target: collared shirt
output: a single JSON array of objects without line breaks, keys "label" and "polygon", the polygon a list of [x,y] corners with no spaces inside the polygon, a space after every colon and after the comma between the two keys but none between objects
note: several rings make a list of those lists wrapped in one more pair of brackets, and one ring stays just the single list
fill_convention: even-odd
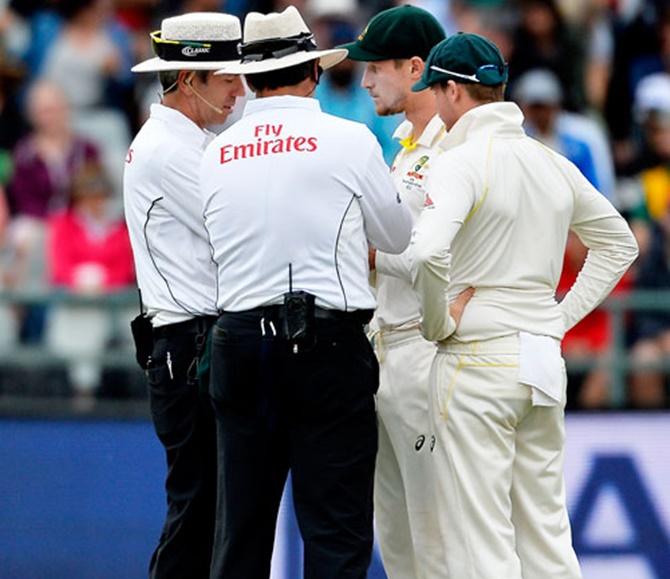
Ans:
[{"label": "collared shirt", "polygon": [[[570,161],[526,135],[522,129],[523,115],[515,103],[491,103],[471,109],[457,121],[441,144],[445,150],[433,166],[427,190],[427,204],[417,224],[412,244],[416,270],[415,284],[423,306],[423,332],[428,339],[439,341],[451,336],[454,340],[475,341],[500,337],[521,331],[562,339],[563,334],[600,303],[618,281],[637,255],[637,245],[628,225],[607,199],[596,190]],[[589,249],[587,260],[576,282],[559,305],[554,297],[561,271],[568,230],[573,230]],[[448,301],[468,287],[475,287],[475,295],[466,306],[458,329],[454,331],[454,321],[448,314]]]},{"label": "collared shirt", "polygon": [[314,99],[289,96],[263,98],[248,102],[242,119],[215,139],[205,152],[200,173],[202,194],[205,200],[205,218],[218,266],[219,308],[228,311],[244,311],[260,306],[281,303],[290,286],[289,264],[292,272],[292,288],[315,294],[317,306],[346,311],[375,308],[375,300],[368,283],[368,241],[390,252],[401,252],[408,244],[411,231],[411,218],[396,192],[376,139],[364,125],[325,114]]},{"label": "collared shirt", "polygon": [[198,170],[203,152],[212,137],[177,110],[155,103],[151,108],[151,115],[131,144],[126,161],[124,176],[124,207],[134,255],[138,282],[143,301],[154,326],[176,323],[203,315],[216,315],[216,272],[202,215],[202,203],[198,186]]},{"label": "collared shirt", "polygon": [[[414,222],[418,219],[425,202],[425,185],[429,169],[435,157],[440,152],[439,145],[445,134],[445,128],[439,116],[435,115],[426,126],[419,138],[410,143],[413,127],[410,121],[403,122],[394,133],[394,137],[404,144],[404,148],[396,157],[390,169],[394,183],[405,205],[410,209]],[[397,256],[378,251],[376,257],[376,293],[378,304],[372,326],[381,329],[389,329],[416,326],[421,318],[418,299],[412,287],[409,249]]]}]

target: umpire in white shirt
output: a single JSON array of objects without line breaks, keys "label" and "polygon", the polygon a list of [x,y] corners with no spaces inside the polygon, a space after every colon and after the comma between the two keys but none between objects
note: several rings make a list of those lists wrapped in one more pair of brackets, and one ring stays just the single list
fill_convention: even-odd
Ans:
[{"label": "umpire in white shirt", "polygon": [[198,366],[209,328],[216,318],[216,273],[202,216],[202,205],[198,184],[198,170],[203,151],[213,136],[205,127],[223,123],[244,91],[239,75],[214,76],[214,71],[237,58],[237,45],[241,39],[241,26],[237,17],[216,13],[193,13],[163,20],[161,30],[151,35],[156,57],[135,66],[133,72],[158,72],[163,91],[161,104],[152,105],[150,117],[132,143],[127,155],[124,182],[125,212],[133,249],[139,287],[150,325],[146,349],[151,358],[140,360],[147,368],[150,407],[155,430],[167,453],[167,516],[159,542],[150,563],[150,578],[163,579],[205,578],[209,576],[216,509],[216,443],[214,414],[206,392],[198,388]]},{"label": "umpire in white shirt", "polygon": [[[507,75],[506,65],[496,46],[480,35],[458,34],[438,44],[429,55],[423,77],[414,90],[434,89],[439,113],[448,130],[443,153],[433,165],[427,187],[426,205],[416,227],[412,250],[417,264],[415,284],[423,305],[423,335],[440,343],[432,370],[432,426],[436,439],[433,453],[437,485],[437,507],[440,511],[449,577],[456,579],[580,579],[581,575],[572,545],[563,478],[564,415],[566,374],[559,347],[563,335],[604,299],[638,254],[630,228],[605,197],[595,190],[570,161],[526,135],[522,128],[523,116],[516,104],[501,102]],[[560,304],[554,298],[569,229],[575,232],[590,251],[576,282]],[[462,312],[449,310],[448,302],[469,288],[476,290]]]},{"label": "umpire in white shirt", "polygon": [[386,252],[401,253],[410,241],[411,217],[400,201],[375,138],[365,126],[322,113],[312,96],[322,70],[346,58],[346,50],[317,50],[312,35],[294,6],[267,16],[250,12],[246,20],[241,64],[223,70],[243,74],[258,98],[247,103],[242,119],[214,140],[205,153],[200,173],[205,206],[205,218],[218,268],[220,316],[213,331],[211,393],[217,413],[219,453],[219,510],[212,577],[219,579],[268,579],[277,512],[286,479],[290,470],[296,514],[304,543],[304,576],[309,579],[364,579],[370,561],[372,545],[372,495],[377,436],[374,397],[378,384],[378,365],[363,329],[376,304],[368,283],[368,241]]}]

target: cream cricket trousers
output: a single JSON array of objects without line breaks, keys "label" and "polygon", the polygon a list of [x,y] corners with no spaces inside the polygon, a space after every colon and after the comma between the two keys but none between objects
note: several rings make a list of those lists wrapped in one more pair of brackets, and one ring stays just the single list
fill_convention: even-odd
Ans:
[{"label": "cream cricket trousers", "polygon": [[435,506],[432,481],[430,425],[428,411],[430,369],[436,352],[436,346],[422,337],[418,329],[377,333],[374,346],[380,362],[380,385],[377,397],[379,437],[374,496],[376,532],[386,573],[389,579],[445,579],[446,565],[439,529],[438,512]]},{"label": "cream cricket trousers", "polygon": [[[436,496],[450,579],[580,579],[581,575],[576,555],[572,547],[563,476],[564,406],[543,407],[531,405],[531,388],[518,382],[519,341],[517,335],[493,340],[464,344],[444,342],[440,346],[431,371],[431,418],[436,442],[432,455],[436,472]],[[563,390],[565,394],[566,378],[563,371]]]}]

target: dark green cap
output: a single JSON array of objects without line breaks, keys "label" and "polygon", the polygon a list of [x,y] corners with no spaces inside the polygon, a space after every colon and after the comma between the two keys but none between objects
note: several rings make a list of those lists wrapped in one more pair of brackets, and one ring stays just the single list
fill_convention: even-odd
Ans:
[{"label": "dark green cap", "polygon": [[441,42],[432,49],[426,61],[425,67],[421,80],[412,87],[413,92],[419,92],[439,82],[450,80],[461,83],[480,84],[487,86],[496,86],[506,83],[508,78],[508,68],[497,46],[487,38],[476,34],[468,33],[459,33]]},{"label": "dark green cap", "polygon": [[411,5],[404,5],[383,11],[374,16],[363,31],[354,42],[338,46],[349,51],[348,58],[357,61],[377,61],[393,59],[402,59],[417,56],[425,60],[434,46],[445,38],[444,30],[435,17],[425,10]]}]

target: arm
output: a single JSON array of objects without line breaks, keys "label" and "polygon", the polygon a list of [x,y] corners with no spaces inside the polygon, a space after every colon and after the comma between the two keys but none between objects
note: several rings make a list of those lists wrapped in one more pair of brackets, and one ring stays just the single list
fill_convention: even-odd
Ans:
[{"label": "arm", "polygon": [[575,192],[575,204],[570,227],[588,249],[586,260],[575,282],[560,304],[561,311],[567,332],[599,304],[611,291],[638,255],[638,246],[628,224],[605,197],[601,195],[571,163],[568,167]]},{"label": "arm", "polygon": [[422,305],[422,330],[425,338],[432,341],[440,341],[446,339],[456,330],[457,320],[450,315],[448,293],[450,264],[451,260],[450,248],[453,240],[476,203],[478,189],[472,178],[456,163],[443,157],[440,163],[433,168],[434,173],[427,191],[433,203],[424,209],[416,225],[411,247],[414,263],[414,277],[413,284]]},{"label": "arm", "polygon": [[203,238],[208,239],[203,220],[203,203],[199,186],[199,169],[202,157],[201,152],[192,148],[179,148],[163,165],[161,187],[164,192],[164,199],[162,203],[167,210],[194,233]]},{"label": "arm", "polygon": [[412,220],[410,212],[402,203],[391,178],[388,168],[383,160],[380,147],[373,136],[369,134],[368,138],[370,142],[371,152],[366,162],[362,166],[360,174],[360,194],[358,198],[364,218],[366,234],[372,245],[381,251],[396,254],[401,253],[407,246],[410,240],[412,225]]},{"label": "arm", "polygon": [[376,252],[375,268],[378,273],[406,280],[412,282],[412,260],[410,252],[410,247],[400,254],[394,255],[382,252]]}]

